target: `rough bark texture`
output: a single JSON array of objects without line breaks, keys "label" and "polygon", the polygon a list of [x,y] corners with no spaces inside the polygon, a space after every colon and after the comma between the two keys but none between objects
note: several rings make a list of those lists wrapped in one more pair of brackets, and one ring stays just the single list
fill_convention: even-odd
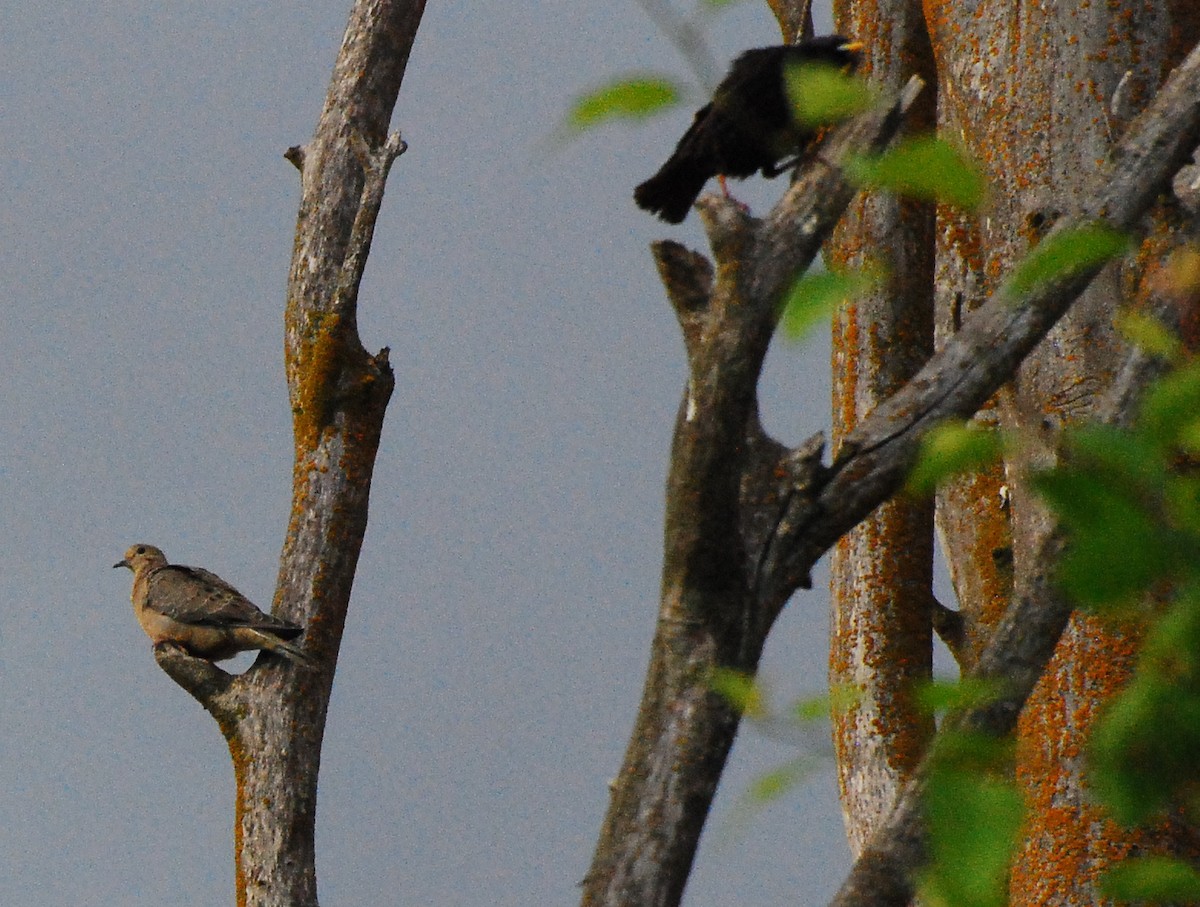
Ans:
[{"label": "rough bark texture", "polygon": [[317,904],[314,840],[317,782],[325,720],[352,580],[366,525],[371,477],[385,410],[394,385],[386,350],[372,356],[361,346],[356,327],[357,296],[389,168],[405,145],[387,129],[425,0],[361,0],[352,11],[315,136],[308,146],[290,149],[286,157],[302,171],[302,191],[285,318],[286,367],[294,430],[293,504],[274,603],[275,612],[306,625],[305,648],[320,661],[317,669],[298,669],[264,655],[242,676],[232,677],[212,665],[167,648],[156,652],[160,664],[214,715],[230,748],[236,780],[235,856],[238,907],[306,907]]},{"label": "rough bark texture", "polygon": [[775,17],[780,28],[783,43],[796,43],[797,39],[812,37],[814,33],[811,12],[812,0],[767,0],[767,4]]},{"label": "rough bark texture", "polygon": [[[902,782],[917,764],[933,727],[931,717],[914,706],[913,687],[931,675],[932,501],[897,498],[886,502],[836,544],[831,557],[832,628],[829,672],[831,688],[853,690],[852,704],[832,715],[840,794],[851,848],[857,854],[895,798]],[[852,203],[830,243],[829,256],[838,266],[883,268],[885,276],[877,288],[840,309],[833,323],[833,453],[859,422],[914,375],[932,352],[933,205],[903,200],[887,192],[864,192]],[[866,43],[863,72],[872,82],[894,91],[914,72],[934,85],[933,61],[918,4],[910,0],[855,0],[835,4],[836,31]],[[908,136],[933,130],[937,95],[928,89],[910,112],[904,128]]]},{"label": "rough bark texture", "polygon": [[[1079,781],[1083,737],[1099,703],[1115,688],[1128,648],[1077,621],[1068,630],[1071,608],[1049,579],[1064,544],[1058,528],[1035,513],[1017,539],[1022,554],[1014,564],[1017,594],[975,667],[980,676],[1004,678],[1012,691],[1004,701],[964,716],[960,724],[997,735],[1011,732],[1028,697],[1034,696],[1021,720],[1025,736],[1019,769],[1026,784],[1032,819],[1024,853],[1015,870],[1011,894],[1013,904],[1090,904],[1103,902],[1095,886],[1099,872],[1136,842],[1096,817]],[[1169,172],[1188,157],[1196,139],[1199,54],[1192,52],[1143,118],[1133,124],[1110,159],[1114,163],[1089,171],[1090,184],[1068,196],[1085,218],[1100,214],[1129,230],[1151,234],[1142,249],[1163,247],[1162,220],[1145,219],[1164,181],[1154,162],[1166,163]],[[840,905],[904,905],[912,898],[911,873],[923,858],[920,805],[925,773],[919,771],[860,859],[834,903]],[[1086,399],[1091,417],[1117,423],[1128,415],[1130,402],[1146,378],[1137,353],[1108,360],[1106,387]],[[1047,380],[1055,365],[1054,351],[1070,348],[1060,322],[1037,359],[1038,380]],[[995,299],[964,325],[942,352],[950,352],[991,315]],[[1058,645],[1055,663],[1066,663],[1065,682],[1047,696],[1046,687],[1058,683],[1055,669],[1033,690]],[[1105,344],[1089,351],[1087,369],[1099,368]],[[986,63],[961,62],[960,70],[978,77]],[[1060,364],[1066,380],[1080,380],[1071,360]],[[1042,412],[1053,413],[1053,403],[1068,403],[1069,394],[1048,398]],[[1089,299],[1112,283],[1101,280],[1100,289],[1081,301],[1086,310]],[[1180,841],[1166,840],[1166,847],[1180,851]],[[1087,333],[1071,342],[1087,346]],[[1044,698],[1053,714],[1048,715],[1040,703]]]},{"label": "rough bark texture", "polygon": [[[936,528],[942,554],[952,581],[961,628],[961,638],[954,654],[963,673],[972,670],[992,631],[1005,612],[1013,593],[1013,551],[1008,480],[1002,463],[954,478],[940,486],[936,499]],[[981,217],[976,214],[941,205],[935,237],[934,323],[936,347],[944,346],[960,329],[966,316],[981,306],[996,289],[1000,275],[985,268]],[[953,141],[965,143],[963,130],[955,121],[955,110],[971,105],[959,96],[946,96],[958,86],[939,69],[937,77],[940,92],[939,133]],[[972,420],[983,428],[998,428],[1000,403],[1007,392],[1007,385],[977,411]],[[938,48],[940,66],[962,66],[947,60],[944,47]]]}]

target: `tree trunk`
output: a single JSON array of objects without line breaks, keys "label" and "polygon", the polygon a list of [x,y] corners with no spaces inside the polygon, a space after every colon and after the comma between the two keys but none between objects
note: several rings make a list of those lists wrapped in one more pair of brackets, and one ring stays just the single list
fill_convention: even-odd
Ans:
[{"label": "tree trunk", "polygon": [[[915,78],[890,110],[876,110],[832,131],[822,154],[827,166],[803,170],[779,204],[761,221],[721,196],[702,196],[697,206],[713,251],[713,262],[671,241],[654,244],[656,261],[683,331],[690,378],[677,421],[668,488],[663,587],[656,638],[639,717],[584,886],[584,905],[669,905],[677,903],[737,720],[715,702],[701,678],[712,666],[753,670],[772,621],[794,589],[806,586],[813,563],[839,538],[900,490],[928,431],[948,419],[968,419],[993,397],[1100,273],[1104,263],[1084,265],[1031,286],[1009,281],[963,321],[911,380],[872,409],[844,438],[831,465],[823,465],[820,435],[789,452],[764,434],[757,418],[755,384],[786,288],[807,265],[853,193],[837,165],[848,151],[879,150],[895,132],[920,87]],[[1078,196],[1078,209],[1057,228],[1090,225],[1136,234],[1145,228],[1144,217],[1200,141],[1200,49],[1190,55]],[[1009,734],[1068,624],[1071,608],[1051,579],[1064,546],[1056,529],[1029,553],[1022,582],[974,663],[982,679],[1004,679],[995,698],[956,717],[950,726],[995,736]],[[907,906],[924,853],[922,798],[929,771],[923,761],[903,783],[894,806],[876,826],[834,904]],[[1101,410],[1108,419],[1125,413],[1138,375],[1138,355],[1130,354],[1123,377]],[[929,595],[915,607],[930,608]]]},{"label": "tree trunk", "polygon": [[[703,196],[698,205],[711,242],[715,264],[673,242],[655,243],[653,252],[688,348],[689,379],[676,423],[667,488],[662,590],[657,629],[639,714],[583,889],[585,907],[669,907],[680,902],[697,844],[741,716],[712,690],[712,674],[719,667],[754,673],[769,629],[793,590],[807,584],[811,561],[799,564],[783,556],[791,552],[789,524],[805,513],[805,503],[820,474],[821,438],[790,451],[765,435],[757,415],[757,380],[780,312],[784,292],[815,256],[854,191],[838,172],[803,176],[766,220],[754,219],[727,197]],[[877,111],[837,130],[824,152],[835,162],[851,149],[880,147],[890,139],[912,99],[911,93],[890,110]]]},{"label": "tree trunk", "polygon": [[[831,559],[832,630],[829,673],[831,689],[848,688],[852,695],[834,697],[839,704],[832,717],[840,792],[851,849],[858,854],[922,755],[934,723],[916,707],[912,697],[914,685],[931,677],[931,613],[933,542],[933,502],[899,498],[885,502],[836,544]],[[903,200],[883,191],[859,194],[840,224],[830,248],[831,263],[844,267],[881,267],[886,273],[877,289],[840,309],[833,324],[833,447],[835,455],[857,424],[914,375],[932,352],[933,205]],[[932,131],[937,106],[932,58],[919,9],[911,0],[856,0],[834,4],[837,31],[866,43],[863,75],[894,92],[915,70],[929,85],[906,121],[905,135]]]}]

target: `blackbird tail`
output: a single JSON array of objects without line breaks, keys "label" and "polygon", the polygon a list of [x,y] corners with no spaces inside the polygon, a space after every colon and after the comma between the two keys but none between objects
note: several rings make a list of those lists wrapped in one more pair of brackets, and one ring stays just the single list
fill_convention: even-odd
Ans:
[{"label": "blackbird tail", "polygon": [[712,173],[694,158],[677,151],[655,175],[635,188],[634,197],[639,207],[657,215],[666,222],[676,224],[682,222]]}]

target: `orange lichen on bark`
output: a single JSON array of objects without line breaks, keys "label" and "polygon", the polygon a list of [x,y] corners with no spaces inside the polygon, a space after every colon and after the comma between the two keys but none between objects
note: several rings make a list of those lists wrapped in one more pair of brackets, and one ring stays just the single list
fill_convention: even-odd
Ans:
[{"label": "orange lichen on bark", "polygon": [[840,541],[835,550],[833,575],[835,608],[830,657],[830,683],[833,688],[853,687],[858,698],[850,707],[833,714],[834,747],[838,754],[838,778],[853,846],[860,847],[899,786],[918,762],[932,731],[932,720],[918,708],[913,698],[914,687],[930,674],[929,556],[912,546],[928,533],[928,505],[905,501],[889,501]]},{"label": "orange lichen on bark", "polygon": [[236,727],[227,728],[224,723],[220,726],[228,745],[235,776],[235,809],[234,830],[236,907],[246,907],[247,899],[247,882],[244,865],[244,843],[243,820],[246,813],[245,791],[247,774],[247,766],[250,758],[236,733]]},{"label": "orange lichen on bark", "polygon": [[315,447],[322,431],[328,423],[333,397],[343,365],[345,349],[341,317],[335,314],[327,314],[308,325],[300,348],[297,365],[297,384],[295,408],[293,413],[295,441],[297,446],[297,460],[305,452],[310,451]]},{"label": "orange lichen on bark", "polygon": [[845,367],[844,363],[851,361],[858,355],[860,344],[859,312],[857,306],[845,306],[839,313],[833,323],[832,348],[834,361],[832,367],[835,385],[833,419],[834,456],[837,456],[839,443],[859,421],[856,408],[857,394],[857,370]]},{"label": "orange lichen on bark", "polygon": [[1087,793],[1085,749],[1087,738],[1105,702],[1121,689],[1132,671],[1137,641],[1092,618],[1076,613],[1047,670],[1027,704],[1018,723],[1017,778],[1026,800],[1027,822],[1023,844],[1014,862],[1009,886],[1013,904],[1060,904],[1091,903],[1101,874],[1143,840],[1139,834],[1123,829],[1107,819]]}]

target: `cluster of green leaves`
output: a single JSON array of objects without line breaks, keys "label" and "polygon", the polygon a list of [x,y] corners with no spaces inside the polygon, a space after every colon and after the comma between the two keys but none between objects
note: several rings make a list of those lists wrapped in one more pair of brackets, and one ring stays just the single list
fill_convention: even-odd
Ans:
[{"label": "cluster of green leaves", "polygon": [[[1200,606],[1200,362],[1180,360],[1171,371],[1148,388],[1135,426],[1129,431],[1093,425],[1071,432],[1063,465],[1037,478],[1036,485],[1071,533],[1071,546],[1061,566],[1060,581],[1080,606],[1098,614],[1144,625],[1144,637],[1133,677],[1096,723],[1089,746],[1091,785],[1115,819],[1127,825],[1156,822],[1173,809],[1182,807],[1193,821],[1200,821]],[[1111,895],[1153,902],[1200,901],[1200,873],[1185,862],[1157,856],[1127,861],[1107,880]]]},{"label": "cluster of green leaves", "polygon": [[[1127,336],[1175,362],[1167,373],[1147,388],[1134,425],[1127,430],[1105,425],[1080,425],[1063,433],[1060,464],[1032,477],[1033,486],[1057,515],[1069,535],[1069,545],[1056,574],[1063,589],[1087,612],[1144,634],[1133,677],[1123,691],[1110,702],[1094,728],[1088,749],[1090,786],[1115,820],[1130,826],[1155,823],[1181,808],[1192,822],[1200,821],[1200,602],[1200,361],[1182,355],[1178,341],[1160,326],[1141,318],[1127,317],[1121,322]],[[1149,903],[1200,902],[1200,873],[1186,862],[1156,855],[1124,861],[1108,877],[1105,890],[1112,897]],[[1014,441],[981,429],[952,426],[931,434],[909,487],[924,493],[947,474],[978,467]]]},{"label": "cluster of green leaves", "polygon": [[[928,907],[1003,907],[1007,902],[1007,880],[1012,851],[1023,819],[1023,802],[1012,776],[1012,741],[959,730],[943,730],[930,757],[925,809],[929,860],[918,879],[920,902]],[[920,704],[936,714],[986,703],[997,693],[995,685],[970,678],[959,682],[933,682],[920,692]]]},{"label": "cluster of green leaves", "polygon": [[[1065,433],[1062,464],[1033,478],[1034,484],[1070,533],[1071,543],[1058,577],[1080,606],[1107,617],[1143,621],[1147,632],[1134,678],[1098,723],[1090,747],[1093,786],[1117,820],[1130,824],[1154,821],[1166,809],[1182,806],[1200,821],[1200,652],[1200,366],[1181,357],[1178,342],[1150,322],[1127,317],[1125,331],[1140,344],[1175,360],[1175,368],[1148,390],[1137,424],[1128,432],[1105,426],[1078,427]],[[1021,822],[1021,802],[1007,771],[1009,753],[994,740],[943,733],[933,757],[927,807],[931,859],[919,885],[923,904],[989,907],[1005,903],[1006,865]],[[978,170],[956,146],[932,136],[909,137],[881,155],[861,155],[847,164],[847,173],[861,186],[974,211],[986,200],[986,187]],[[1016,267],[1003,292],[1015,299],[1101,264],[1126,251],[1129,239],[1098,224],[1050,234]],[[679,104],[687,92],[674,78],[640,74],[619,78],[577,99],[567,126],[576,133],[611,121],[641,121]],[[948,476],[993,462],[1013,440],[980,428],[949,425],[930,433],[909,482],[910,492],[927,493]],[[786,73],[787,87],[800,121],[811,125],[833,123],[879,103],[863,81],[810,65]],[[802,336],[843,302],[871,291],[881,282],[882,269],[876,267],[801,276],[787,296],[782,323],[789,336]],[[1200,875],[1186,863],[1164,857],[1148,857],[1122,863],[1108,878],[1108,896],[1127,900],[1200,902]],[[750,676],[718,671],[712,687],[753,720],[771,720],[762,690]],[[779,797],[807,773],[812,761],[801,759],[762,776],[749,795],[761,804]],[[930,688],[930,709],[962,706],[945,698],[973,694],[970,684]],[[802,725],[832,705],[824,698],[797,703],[788,719]],[[702,8],[719,8],[730,0],[704,0]]]},{"label": "cluster of green leaves", "polygon": [[921,707],[941,717],[942,730],[929,757],[925,809],[929,860],[918,878],[919,901],[928,907],[1003,907],[1007,902],[1007,879],[1012,850],[1023,819],[1023,802],[1012,776],[1012,741],[952,728],[951,713],[987,703],[1000,692],[996,683],[966,678],[959,681],[933,681],[918,692]]},{"label": "cluster of green leaves", "polygon": [[924,798],[929,860],[917,883],[921,903],[933,907],[1003,907],[1007,902],[1007,877],[1013,847],[1023,820],[1022,798],[1009,773],[1010,758],[1006,747],[993,738],[958,732],[939,737]]},{"label": "cluster of green leaves", "polygon": [[[1021,797],[1011,776],[1012,754],[1010,741],[964,732],[942,732],[931,759],[926,808],[930,860],[919,880],[920,903],[935,907],[1002,907],[1006,903],[1008,865],[1023,816]],[[828,715],[853,708],[860,694],[851,688],[833,689],[829,695],[799,700],[777,715],[771,710],[767,693],[753,676],[733,670],[717,670],[710,681],[713,689],[759,727],[774,723],[801,729]],[[919,691],[920,707],[936,715],[985,703],[998,694],[996,684],[968,679],[956,682],[932,682]],[[759,775],[746,793],[742,810],[757,810],[782,797],[809,774],[818,762],[809,752]]]}]

